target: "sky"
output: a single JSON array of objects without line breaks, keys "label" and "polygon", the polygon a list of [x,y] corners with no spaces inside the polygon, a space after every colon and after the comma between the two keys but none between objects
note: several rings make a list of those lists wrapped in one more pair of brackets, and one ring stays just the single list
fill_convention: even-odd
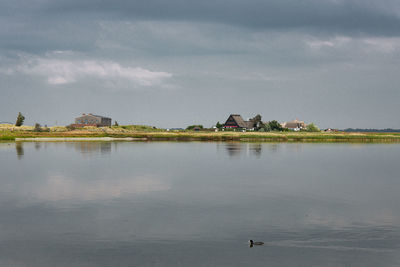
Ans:
[{"label": "sky", "polygon": [[179,0],[134,0],[130,1],[72,0],[1,0],[0,5],[0,122],[14,122],[19,111],[26,117],[25,124],[66,125],[74,122],[74,118],[86,112],[110,117],[120,124],[143,124],[166,128],[202,124],[207,127],[226,120],[231,113],[241,114],[244,120],[261,113],[263,121],[277,120],[281,122],[297,119],[315,123],[322,128],[400,128],[400,2],[396,0]]}]

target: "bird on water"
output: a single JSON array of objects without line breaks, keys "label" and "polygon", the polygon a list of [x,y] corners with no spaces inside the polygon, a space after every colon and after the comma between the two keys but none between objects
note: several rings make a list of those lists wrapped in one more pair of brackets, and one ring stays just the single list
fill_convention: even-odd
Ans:
[{"label": "bird on water", "polygon": [[254,242],[253,240],[249,240],[250,246],[250,247],[264,245],[264,242]]}]

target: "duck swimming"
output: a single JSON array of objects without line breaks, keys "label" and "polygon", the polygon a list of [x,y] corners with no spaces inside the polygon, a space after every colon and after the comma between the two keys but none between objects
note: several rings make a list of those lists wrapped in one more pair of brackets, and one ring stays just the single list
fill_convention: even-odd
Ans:
[{"label": "duck swimming", "polygon": [[250,246],[251,247],[257,245],[255,246],[264,245],[264,242],[254,242],[253,240],[249,240]]}]

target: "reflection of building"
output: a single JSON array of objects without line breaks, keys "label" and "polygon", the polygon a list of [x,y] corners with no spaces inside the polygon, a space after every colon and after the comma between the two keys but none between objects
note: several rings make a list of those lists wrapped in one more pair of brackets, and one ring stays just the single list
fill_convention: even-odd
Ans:
[{"label": "reflection of building", "polygon": [[75,120],[75,124],[72,125],[75,126],[95,126],[99,127],[106,126],[111,126],[111,118],[105,117],[98,115],[94,115],[90,113],[88,114],[83,113],[82,116],[76,118]]},{"label": "reflection of building", "polygon": [[304,121],[300,121],[296,119],[294,120],[289,122],[285,122],[280,125],[284,128],[285,128],[296,131],[298,131],[302,129],[306,128],[306,123],[305,125]]},{"label": "reflection of building", "polygon": [[102,154],[110,154],[111,152],[111,146],[112,146],[111,142],[74,142],[73,144],[75,149],[83,154],[90,155],[99,153]]},{"label": "reflection of building", "polygon": [[262,150],[262,144],[260,143],[250,143],[250,147],[249,148],[252,154],[253,154],[258,157],[261,156]]},{"label": "reflection of building", "polygon": [[240,155],[243,148],[242,147],[243,144],[241,143],[226,143],[225,146],[227,152],[229,156],[238,156]]},{"label": "reflection of building", "polygon": [[253,155],[258,157],[261,156],[262,150],[262,144],[260,143],[239,143],[234,142],[230,143],[225,143],[224,145],[227,152],[230,157],[234,157],[239,156],[242,154],[249,155]]}]

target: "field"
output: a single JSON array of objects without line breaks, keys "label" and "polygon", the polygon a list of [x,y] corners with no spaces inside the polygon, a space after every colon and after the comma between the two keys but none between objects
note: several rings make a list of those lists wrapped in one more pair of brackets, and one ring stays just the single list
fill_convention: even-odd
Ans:
[{"label": "field", "polygon": [[24,126],[18,127],[4,124],[0,126],[0,140],[21,140],[18,138],[65,137],[111,137],[122,138],[126,137],[139,138],[150,141],[250,141],[273,142],[357,142],[361,143],[388,142],[400,142],[400,133],[356,133],[334,132],[318,132],[314,133],[304,132],[241,132],[221,131],[217,132],[211,131],[168,131],[146,126],[131,125],[125,126],[99,127],[87,127],[76,129],[68,129],[65,127],[59,126],[44,128],[39,132],[34,130],[34,126]]}]

